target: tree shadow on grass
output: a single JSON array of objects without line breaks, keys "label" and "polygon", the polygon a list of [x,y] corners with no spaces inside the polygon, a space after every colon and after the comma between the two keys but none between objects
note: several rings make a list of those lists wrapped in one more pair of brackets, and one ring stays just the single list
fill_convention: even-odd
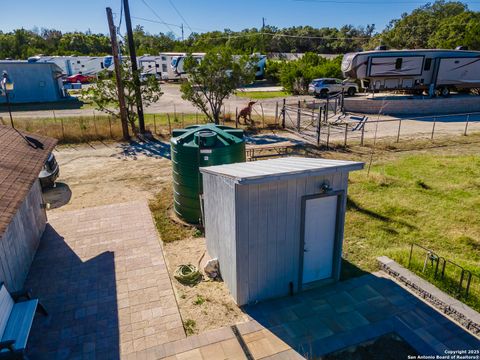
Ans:
[{"label": "tree shadow on grass", "polygon": [[402,226],[406,227],[411,230],[416,229],[416,227],[404,221],[396,220],[378,213],[371,210],[365,208],[358,204],[348,196],[347,199],[347,210],[351,210],[356,211],[374,219],[387,223],[395,223]]}]

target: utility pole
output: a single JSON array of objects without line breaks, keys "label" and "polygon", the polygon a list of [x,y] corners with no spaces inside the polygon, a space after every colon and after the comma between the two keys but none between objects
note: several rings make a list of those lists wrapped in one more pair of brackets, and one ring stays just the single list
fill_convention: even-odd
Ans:
[{"label": "utility pole", "polygon": [[127,113],[123,83],[121,75],[121,64],[120,62],[116,31],[113,20],[112,11],[110,7],[107,7],[106,10],[108,22],[110,33],[110,37],[112,49],[112,56],[113,56],[116,81],[118,96],[120,111],[120,115],[122,127],[122,131],[124,140],[129,140],[130,138],[128,127]]},{"label": "utility pole", "polygon": [[125,15],[125,20],[127,32],[128,43],[130,55],[131,65],[133,78],[135,86],[135,95],[137,111],[139,122],[139,129],[141,135],[145,134],[145,128],[143,108],[142,100],[141,95],[140,82],[137,65],[136,53],[134,44],[132,27],[129,7],[128,0],[123,0],[124,9]]},{"label": "utility pole", "polygon": [[181,27],[182,41],[184,41],[184,27],[182,22]]}]

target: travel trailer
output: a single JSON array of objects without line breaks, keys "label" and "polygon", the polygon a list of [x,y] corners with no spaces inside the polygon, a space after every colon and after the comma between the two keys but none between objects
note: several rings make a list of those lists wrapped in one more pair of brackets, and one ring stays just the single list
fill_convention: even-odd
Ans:
[{"label": "travel trailer", "polygon": [[149,75],[154,75],[158,79],[168,79],[168,66],[169,68],[168,60],[166,55],[144,55],[137,57],[137,61],[139,69],[141,70],[142,74]]},{"label": "travel trailer", "polygon": [[180,78],[175,71],[176,64],[179,57],[183,57],[187,54],[183,52],[165,52],[159,54],[160,59],[160,63],[162,78],[164,80],[170,81],[179,80]]},{"label": "travel trailer", "polygon": [[[256,71],[255,75],[256,79],[263,79],[265,75],[265,71],[266,61],[267,57],[265,55],[255,54],[253,55],[257,56],[259,60],[256,66]],[[175,72],[180,79],[186,77],[186,73],[183,68],[186,55],[180,56],[176,59],[176,62],[173,66]],[[205,55],[205,53],[193,53],[192,55],[197,61],[201,61]],[[234,55],[234,59],[239,59],[241,55]]]},{"label": "travel trailer", "polygon": [[427,49],[423,50],[379,50],[353,53],[349,53],[344,56],[342,63],[342,71],[345,77],[352,79],[357,79],[361,81],[362,87],[370,91],[379,90],[410,90],[416,92],[427,90],[432,97],[436,92],[444,96],[448,96],[451,90],[457,90],[475,88],[480,88],[480,51],[454,50],[444,50]]},{"label": "travel trailer", "polygon": [[113,56],[101,56],[97,57],[83,56],[44,56],[40,55],[28,58],[28,63],[53,63],[60,67],[65,75],[68,76],[80,74],[83,75],[96,75],[104,70],[113,70]]},{"label": "travel trailer", "polygon": [[[182,79],[186,78],[187,74],[184,69],[184,62],[187,56],[187,54],[183,54],[182,56],[178,56],[171,65],[174,72],[177,78],[178,79]],[[195,58],[197,62],[201,62],[203,58],[205,55],[205,53],[192,53],[192,56]]]}]

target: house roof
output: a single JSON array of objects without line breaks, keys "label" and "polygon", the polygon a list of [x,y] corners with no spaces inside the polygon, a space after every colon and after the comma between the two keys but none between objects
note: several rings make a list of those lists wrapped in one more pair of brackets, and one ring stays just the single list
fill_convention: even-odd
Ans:
[{"label": "house roof", "polygon": [[[49,154],[53,149],[57,143],[56,139],[16,131],[10,127],[6,126],[0,125],[0,237],[4,232],[29,192],[31,187],[37,178]],[[30,141],[31,145],[27,142]]]},{"label": "house roof", "polygon": [[359,162],[299,157],[287,157],[281,158],[251,162],[229,164],[206,167],[199,169],[203,173],[213,174],[233,179],[237,183],[241,184],[254,183],[282,180],[307,176],[316,176],[339,172],[345,172],[363,169],[365,163]]}]

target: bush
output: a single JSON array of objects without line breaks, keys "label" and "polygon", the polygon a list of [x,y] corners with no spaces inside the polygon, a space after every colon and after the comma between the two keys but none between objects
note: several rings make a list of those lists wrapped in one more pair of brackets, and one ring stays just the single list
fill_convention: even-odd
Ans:
[{"label": "bush", "polygon": [[280,71],[285,64],[285,61],[281,60],[272,60],[268,59],[266,63],[265,70],[265,76],[267,80],[272,82],[275,83],[279,83],[280,81]]},{"label": "bush", "polygon": [[294,94],[305,94],[308,90],[308,85],[313,79],[325,77],[340,78],[342,77],[341,68],[341,56],[331,60],[321,57],[314,53],[306,53],[301,59],[289,62],[282,62],[278,71],[280,82],[285,89],[287,91]]}]

